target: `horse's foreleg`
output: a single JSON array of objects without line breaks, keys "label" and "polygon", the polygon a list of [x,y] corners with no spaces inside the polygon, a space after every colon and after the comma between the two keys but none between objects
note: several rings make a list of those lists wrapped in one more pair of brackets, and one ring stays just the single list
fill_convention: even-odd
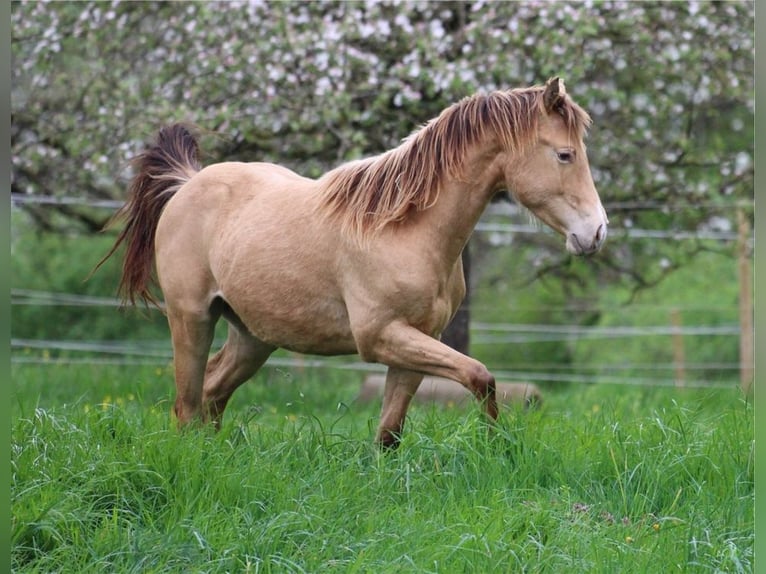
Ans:
[{"label": "horse's foreleg", "polygon": [[409,404],[423,378],[423,374],[411,371],[390,367],[387,373],[380,420],[376,435],[376,442],[387,448],[394,448],[398,446],[403,428]]},{"label": "horse's foreleg", "polygon": [[482,403],[489,418],[494,420],[499,416],[495,392],[495,379],[482,363],[457,351],[410,326],[402,323],[393,323],[385,328],[373,339],[369,348],[362,350],[365,357],[392,367],[452,379],[462,384]]},{"label": "horse's foreleg", "polygon": [[211,417],[216,429],[220,429],[222,415],[230,398],[235,390],[254,375],[265,362],[274,350],[273,346],[268,345],[230,324],[227,341],[217,354],[207,364],[203,389],[202,401],[207,414]]},{"label": "horse's foreleg", "polygon": [[176,390],[175,411],[179,426],[186,425],[194,419],[201,416],[202,392],[203,381],[208,354],[214,335],[215,319],[208,313],[194,313],[182,312],[169,308],[168,316],[173,346]]}]

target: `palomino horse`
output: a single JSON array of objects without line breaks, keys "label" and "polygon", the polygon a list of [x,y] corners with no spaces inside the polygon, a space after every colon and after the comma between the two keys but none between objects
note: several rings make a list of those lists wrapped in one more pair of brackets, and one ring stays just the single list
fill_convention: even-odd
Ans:
[{"label": "palomino horse", "polygon": [[[377,441],[385,446],[397,446],[409,404],[424,375],[442,376],[460,382],[478,398],[491,420],[498,416],[494,378],[484,365],[438,341],[466,292],[460,254],[492,195],[506,189],[538,218],[565,237],[567,251],[577,255],[596,253],[607,235],[607,219],[591,176],[583,139],[591,119],[570,97],[557,77],[542,86],[472,95],[449,107],[396,148],[374,157],[348,162],[314,181],[274,164],[226,162],[200,167],[196,138],[182,124],[162,128],[155,143],[137,158],[128,201],[116,216],[125,216],[126,224],[106,260],[123,241],[127,244],[120,289],[124,299],[152,301],[153,259],[172,334],[176,388],[175,413],[181,426],[195,419],[212,420],[217,429],[233,391],[254,375],[276,348],[321,355],[359,354],[363,360],[388,365]],[[221,349],[208,360],[216,322],[221,316],[229,323],[228,337]]]}]

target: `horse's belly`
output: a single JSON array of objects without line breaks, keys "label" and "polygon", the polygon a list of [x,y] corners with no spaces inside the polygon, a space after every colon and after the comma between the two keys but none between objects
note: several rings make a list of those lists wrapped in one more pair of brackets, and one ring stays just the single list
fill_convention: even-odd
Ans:
[{"label": "horse's belly", "polygon": [[276,347],[307,354],[329,355],[352,354],[357,352],[356,344],[351,332],[345,306],[336,301],[323,300],[312,295],[296,298],[284,293],[280,296],[237,303],[228,301],[247,328],[255,337]]}]

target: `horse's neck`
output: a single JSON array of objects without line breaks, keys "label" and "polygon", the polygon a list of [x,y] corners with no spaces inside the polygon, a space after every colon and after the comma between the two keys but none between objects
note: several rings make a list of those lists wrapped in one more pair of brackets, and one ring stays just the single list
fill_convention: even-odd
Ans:
[{"label": "horse's neck", "polygon": [[466,165],[471,165],[463,177],[447,179],[444,183],[438,201],[427,211],[432,232],[435,236],[432,241],[433,245],[444,250],[445,260],[454,261],[458,258],[491,198],[497,190],[502,175],[497,156],[476,154]]}]

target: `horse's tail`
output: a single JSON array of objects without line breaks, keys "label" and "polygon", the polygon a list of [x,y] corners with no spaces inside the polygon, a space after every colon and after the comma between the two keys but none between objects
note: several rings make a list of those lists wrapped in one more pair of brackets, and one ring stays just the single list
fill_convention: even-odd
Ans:
[{"label": "horse's tail", "polygon": [[154,242],[156,229],[162,210],[174,194],[201,169],[199,158],[199,145],[196,137],[189,127],[182,124],[175,124],[160,129],[155,142],[133,160],[135,173],[128,190],[128,200],[106,226],[117,220],[125,219],[126,223],[109,252],[97,265],[94,271],[104,263],[118,248],[123,242],[127,244],[118,291],[124,303],[129,302],[134,305],[138,296],[147,303],[159,304],[149,289],[155,281],[153,274]]}]

